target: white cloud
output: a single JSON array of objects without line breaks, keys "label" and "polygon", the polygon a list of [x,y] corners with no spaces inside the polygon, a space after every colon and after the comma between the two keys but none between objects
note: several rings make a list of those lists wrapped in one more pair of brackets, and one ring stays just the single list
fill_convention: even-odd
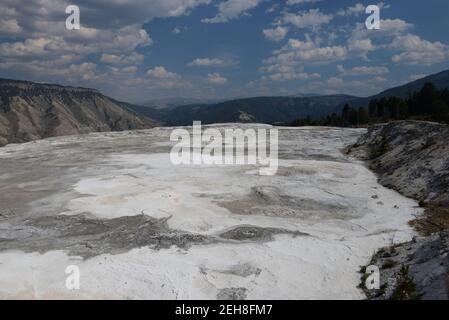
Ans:
[{"label": "white cloud", "polygon": [[0,68],[7,69],[12,68],[18,71],[22,71],[39,76],[39,78],[46,77],[59,77],[64,78],[65,81],[70,82],[77,82],[81,81],[85,82],[96,81],[106,81],[106,75],[97,71],[97,67],[96,63],[86,62],[79,64],[74,64],[66,65],[68,60],[63,61],[47,62],[33,61],[26,65],[15,62],[6,62],[0,63]]},{"label": "white cloud", "polygon": [[[363,24],[358,24],[352,33],[351,37],[348,40],[348,48],[352,53],[357,54],[366,58],[367,53],[379,49],[392,50],[400,52],[392,55],[392,62],[413,65],[431,65],[443,62],[449,60],[449,45],[443,43],[438,41],[432,42],[421,38],[409,32],[414,26],[406,21],[399,19],[386,19],[381,21],[381,30],[367,30]],[[372,41],[377,41],[379,44],[374,45]]]},{"label": "white cloud", "polygon": [[280,26],[277,27],[273,29],[264,29],[263,32],[264,36],[269,40],[273,41],[278,42],[283,40],[287,34],[288,30],[288,28]]},{"label": "white cloud", "polygon": [[[392,56],[392,62],[413,65],[431,65],[443,62],[449,60],[449,46],[439,41],[433,42],[425,40],[414,34],[407,32],[415,26],[400,19],[386,19],[381,21],[381,30],[368,31],[363,24],[358,24],[348,41],[348,48],[352,51],[366,56],[367,53],[376,49],[382,49],[399,51],[400,52]],[[376,40],[383,43],[374,46],[371,40]]]},{"label": "white cloud", "polygon": [[425,74],[412,74],[413,75],[410,75],[409,79],[411,80],[409,81],[414,81],[427,77],[427,75]]},{"label": "white cloud", "polygon": [[190,67],[226,67],[238,64],[238,62],[231,60],[227,59],[211,58],[198,58],[187,64]]},{"label": "white cloud", "polygon": [[109,66],[108,69],[110,73],[116,76],[120,76],[118,77],[125,75],[133,74],[137,72],[137,67],[135,66],[130,66],[122,68],[120,68]]},{"label": "white cloud", "polygon": [[244,14],[249,10],[254,8],[260,4],[263,0],[228,0],[220,3],[218,7],[218,13],[215,17],[211,18],[203,19],[202,22],[207,23],[224,23],[237,18]]},{"label": "white cloud", "polygon": [[279,4],[274,4],[272,5],[266,9],[266,13],[269,14],[275,12],[276,10],[279,6]]},{"label": "white cloud", "polygon": [[100,61],[106,63],[114,65],[118,65],[137,64],[141,64],[144,60],[144,56],[140,54],[134,52],[129,55],[125,55],[105,54],[105,53],[101,55]]},{"label": "white cloud", "polygon": [[263,77],[263,79],[268,79],[274,81],[282,81],[301,80],[309,80],[318,79],[322,76],[318,73],[310,73],[310,74],[305,72],[297,71],[294,69],[290,69],[288,70],[282,70],[285,72],[280,72],[274,73],[266,77]]},{"label": "white cloud", "polygon": [[227,84],[228,80],[224,77],[222,76],[218,73],[211,73],[210,75],[209,73],[207,78],[209,83],[216,85],[223,85]]},{"label": "white cloud", "polygon": [[287,44],[280,49],[273,52],[273,55],[269,58],[264,60],[260,72],[264,74],[264,79],[277,81],[298,80],[306,80],[317,79],[322,76],[318,73],[308,73],[304,71],[304,64],[323,64],[340,60],[344,60],[347,56],[348,52],[346,48],[341,46],[336,46],[320,47],[307,36],[306,42],[294,39],[289,39]]},{"label": "white cloud", "polygon": [[376,48],[373,44],[371,40],[372,39],[349,39],[348,42],[348,50],[352,53],[356,55],[360,56],[366,59],[367,59],[367,54],[370,52],[375,50]]},{"label": "white cloud", "polygon": [[329,86],[332,87],[339,87],[343,85],[344,83],[343,79],[336,77],[331,77],[326,81]]},{"label": "white cloud", "polygon": [[[345,9],[342,9],[337,12],[337,15],[342,16],[352,16],[350,15],[359,16],[367,11],[366,10],[366,6],[361,3],[357,3],[356,5],[350,6]],[[381,9],[386,9],[390,8],[390,5],[383,3],[385,2],[381,2],[376,5]]]},{"label": "white cloud", "polygon": [[358,3],[353,6],[347,7],[346,9],[342,9],[339,11],[338,11],[337,15],[344,16],[356,15],[360,15],[365,12],[366,8],[365,5],[361,4],[362,3]]},{"label": "white cloud", "polygon": [[411,34],[408,34],[395,37],[391,44],[386,47],[401,51],[402,52],[393,56],[392,61],[396,63],[401,63],[415,65],[431,65],[443,62],[449,60],[449,46],[440,42],[433,42],[422,39],[418,36]]},{"label": "white cloud", "polygon": [[312,27],[316,27],[320,25],[329,23],[334,17],[330,14],[324,14],[319,11],[319,9],[312,9],[308,11],[301,12],[297,14],[287,12],[283,14],[282,20],[284,24],[291,24],[300,29],[305,28]]},{"label": "white cloud", "polygon": [[154,68],[147,71],[147,74],[152,77],[154,78],[161,79],[177,79],[179,76],[175,73],[169,72],[162,66],[158,66]]},{"label": "white cloud", "polygon": [[273,56],[263,62],[267,64],[271,65],[276,64],[285,64],[302,62],[319,63],[326,63],[346,59],[348,54],[347,48],[343,46],[333,46],[321,47],[309,39],[302,41],[294,39],[289,39],[288,43],[279,50],[275,51]]},{"label": "white cloud", "polygon": [[172,31],[173,34],[180,34],[187,31],[188,29],[188,27],[184,26],[176,26]]},{"label": "white cloud", "polygon": [[382,19],[380,22],[380,30],[367,30],[367,29],[364,23],[358,23],[354,29],[351,35],[351,40],[381,39],[385,39],[387,37],[389,37],[402,34],[412,28],[414,24],[407,23],[406,21],[399,19]]},{"label": "white cloud", "polygon": [[0,57],[5,58],[5,57],[14,58],[16,62],[28,63],[31,59],[52,60],[64,54],[74,53],[85,56],[89,54],[102,52],[112,54],[120,52],[130,53],[139,46],[146,46],[151,44],[152,42],[145,30],[143,30],[136,26],[129,26],[113,31],[98,32],[98,35],[86,38],[86,33],[75,36],[52,36],[32,37],[22,41],[0,43]]},{"label": "white cloud", "polygon": [[[0,45],[0,68],[19,71],[26,76],[32,74],[44,81],[75,80],[81,77],[90,81],[100,80],[99,86],[110,79],[106,77],[92,76],[93,72],[98,75],[96,57],[101,57],[97,60],[113,66],[128,66],[124,68],[106,68],[107,72],[111,72],[111,79],[118,80],[113,77],[122,72],[126,74],[132,71],[131,64],[140,64],[143,60],[143,56],[135,51],[138,47],[150,46],[153,42],[148,33],[142,28],[143,24],[157,17],[174,17],[189,14],[190,10],[202,4],[209,4],[212,0],[98,0],[94,2],[82,0],[77,2],[81,12],[81,29],[73,31],[65,30],[65,8],[72,3],[68,0],[1,0],[0,5],[0,35],[7,37]],[[80,64],[78,68],[72,63],[84,59],[87,64]],[[86,76],[79,75],[74,69],[86,70]]]},{"label": "white cloud", "polygon": [[144,86],[150,88],[172,89],[177,88],[185,88],[191,86],[190,82],[184,79],[179,75],[173,72],[168,71],[164,66],[157,66],[151,69],[149,69],[146,73],[148,77],[140,78],[135,78],[131,79],[126,83],[129,85],[133,85]]},{"label": "white cloud", "polygon": [[0,33],[1,35],[12,36],[19,35],[22,30],[22,29],[19,25],[17,20],[15,19],[6,19],[2,18],[5,20],[0,20]]},{"label": "white cloud", "polygon": [[346,81],[339,77],[332,77],[324,81],[315,81],[308,83],[303,86],[303,90],[306,90],[310,92],[319,92],[323,94],[349,94],[357,96],[367,96],[375,94],[385,89],[386,84],[393,86],[399,84],[390,82],[386,79],[381,77],[370,78],[366,79]]},{"label": "white cloud", "polygon": [[337,68],[341,75],[344,76],[353,76],[372,75],[376,75],[376,76],[388,74],[390,70],[386,67],[368,66],[362,66],[354,67],[348,70],[346,70],[343,66],[339,65],[338,64]]},{"label": "white cloud", "polygon": [[376,82],[377,82],[381,83],[389,81],[388,80],[388,79],[384,77],[380,76],[377,76],[372,79]]},{"label": "white cloud", "polygon": [[394,37],[402,34],[414,26],[401,19],[386,19],[381,21],[381,30],[367,30],[366,26],[362,23],[358,23],[352,32],[347,44],[349,51],[353,54],[361,57],[367,60],[367,54],[372,51],[385,47],[385,45],[381,44],[374,45],[373,41],[379,42],[383,42],[391,40]]},{"label": "white cloud", "polygon": [[292,5],[308,3],[313,3],[321,1],[322,0],[287,0],[287,5]]}]

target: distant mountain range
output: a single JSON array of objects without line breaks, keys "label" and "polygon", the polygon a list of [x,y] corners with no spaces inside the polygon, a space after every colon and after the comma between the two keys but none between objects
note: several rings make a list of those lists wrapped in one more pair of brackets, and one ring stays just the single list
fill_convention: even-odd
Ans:
[{"label": "distant mountain range", "polygon": [[292,96],[295,97],[314,97],[321,96],[320,94],[310,93],[298,93]]},{"label": "distant mountain range", "polygon": [[191,125],[193,121],[198,120],[206,124],[214,123],[247,122],[275,124],[282,123],[289,123],[297,119],[309,116],[313,119],[329,115],[334,112],[339,113],[345,104],[355,107],[367,106],[372,99],[394,96],[406,98],[415,91],[419,91],[426,82],[431,82],[438,88],[449,88],[449,71],[444,71],[409,83],[405,85],[389,89],[376,95],[366,98],[343,95],[316,96],[312,94],[283,97],[261,97],[238,99],[221,102],[212,102],[205,100],[191,100],[183,98],[161,99],[148,102],[149,107],[118,101],[103,95],[99,91],[91,89],[4,79],[0,79],[0,146],[10,143],[28,141],[47,137],[101,131],[118,131],[122,130],[148,128],[161,124],[173,126],[182,125]]},{"label": "distant mountain range", "polygon": [[97,131],[117,131],[133,129],[149,128],[155,126],[157,122],[137,114],[120,103],[101,94],[98,90],[76,87],[71,87],[49,84],[42,84],[24,81],[0,79],[0,146],[10,143],[26,142],[47,137],[85,133]]},{"label": "distant mountain range", "polygon": [[376,95],[366,98],[344,95],[336,95],[320,96],[312,94],[302,94],[286,97],[262,97],[238,99],[212,104],[197,103],[161,109],[151,108],[140,106],[129,106],[132,110],[171,126],[192,124],[195,119],[205,123],[253,122],[274,124],[281,123],[289,123],[297,119],[309,116],[314,119],[329,115],[334,112],[340,113],[346,103],[353,107],[367,106],[372,99],[394,96],[406,98],[415,91],[419,91],[426,82],[433,82],[437,88],[449,87],[449,71],[444,71],[409,83],[405,85],[389,89]]},{"label": "distant mountain range", "polygon": [[208,99],[192,98],[176,97],[171,98],[165,98],[149,100],[143,102],[138,104],[143,106],[150,107],[156,109],[166,109],[184,105],[199,104],[209,104],[218,103],[224,101],[224,99]]},{"label": "distant mountain range", "polygon": [[167,125],[175,126],[178,125],[191,125],[194,120],[201,121],[206,124],[215,123],[244,122],[255,122],[275,124],[288,122],[301,117],[309,116],[318,118],[333,112],[337,112],[341,111],[341,104],[357,98],[357,97],[345,95],[331,95],[327,96],[297,97],[260,97],[240,99],[222,102],[215,104],[192,104],[166,109],[157,109],[138,106],[130,106],[131,109],[141,114],[158,120]]}]

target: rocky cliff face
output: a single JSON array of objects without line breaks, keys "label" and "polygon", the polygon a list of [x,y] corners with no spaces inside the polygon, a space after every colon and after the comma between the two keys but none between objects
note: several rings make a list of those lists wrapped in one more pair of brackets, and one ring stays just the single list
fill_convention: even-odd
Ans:
[{"label": "rocky cliff face", "polygon": [[363,136],[351,150],[353,154],[370,161],[370,168],[378,174],[381,183],[394,189],[407,196],[423,202],[424,204],[449,207],[449,126],[430,122],[412,121],[400,121],[382,125],[377,125],[370,128],[367,134]]},{"label": "rocky cliff face", "polygon": [[122,106],[117,102],[92,89],[43,84],[21,81],[0,79],[0,146],[10,143],[20,143],[53,136],[79,134],[98,131],[118,131],[153,127],[157,124],[152,120],[138,115]]},{"label": "rocky cliff face", "polygon": [[348,152],[369,162],[371,169],[377,173],[380,183],[396,190],[406,196],[419,200],[421,205],[426,209],[424,217],[418,217],[412,223],[421,234],[411,242],[386,248],[375,254],[370,264],[376,265],[380,268],[381,276],[381,289],[373,291],[365,290],[368,297],[374,299],[449,299],[449,160],[449,126],[430,122],[406,121],[401,121],[382,125],[373,126]]}]

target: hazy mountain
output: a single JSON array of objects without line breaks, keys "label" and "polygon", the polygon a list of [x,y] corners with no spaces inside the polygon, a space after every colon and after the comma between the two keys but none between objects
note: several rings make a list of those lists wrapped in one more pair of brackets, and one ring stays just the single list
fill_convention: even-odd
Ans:
[{"label": "hazy mountain", "polygon": [[223,101],[222,99],[207,99],[191,98],[175,97],[170,98],[166,98],[150,100],[144,101],[138,105],[149,107],[156,109],[162,109],[171,108],[184,105],[199,104],[210,104],[217,103]]},{"label": "hazy mountain", "polygon": [[314,97],[321,96],[320,94],[312,93],[296,93],[298,94],[294,94],[293,97]]},{"label": "hazy mountain", "polygon": [[53,136],[84,133],[95,131],[117,131],[153,127],[159,121],[167,125],[190,125],[195,119],[205,123],[254,122],[275,124],[280,123],[289,123],[297,119],[306,117],[317,118],[341,111],[343,105],[347,103],[354,107],[367,105],[371,99],[393,96],[406,98],[412,93],[421,89],[426,82],[432,82],[438,88],[449,87],[449,71],[445,71],[409,83],[405,85],[389,89],[379,94],[366,98],[361,98],[345,95],[337,95],[319,96],[309,95],[286,97],[261,97],[238,99],[216,103],[207,103],[203,100],[179,106],[177,105],[193,101],[183,98],[153,100],[152,107],[135,105],[114,100],[93,89],[46,84],[41,84],[25,81],[0,79],[0,146],[12,142],[23,142]]},{"label": "hazy mountain", "polygon": [[118,131],[130,129],[136,129],[153,127],[157,122],[139,115],[119,102],[105,96],[93,89],[63,86],[51,84],[41,84],[25,81],[0,79],[0,146],[9,143],[24,142],[47,137],[85,133],[97,131]]},{"label": "hazy mountain", "polygon": [[289,123],[297,119],[309,116],[313,119],[328,115],[334,112],[339,113],[346,103],[354,107],[367,106],[372,99],[394,96],[406,98],[412,93],[421,89],[426,82],[433,82],[437,88],[449,87],[449,71],[443,71],[395,88],[391,88],[371,97],[363,98],[345,95],[334,95],[322,96],[300,93],[294,96],[286,97],[262,97],[238,99],[217,103],[209,104],[197,103],[163,109],[134,106],[130,108],[139,113],[163,122],[168,125],[189,125],[195,120],[200,120],[205,123],[246,122],[277,123]]},{"label": "hazy mountain", "polygon": [[130,107],[135,111],[163,122],[168,125],[186,125],[191,124],[195,119],[207,124],[212,123],[246,122],[275,123],[286,123],[294,120],[300,117],[310,116],[316,118],[326,115],[333,112],[338,112],[340,104],[356,98],[357,97],[342,95],[334,95],[330,96],[306,97],[259,97],[233,100],[214,104],[192,104],[164,110],[134,106]]},{"label": "hazy mountain", "polygon": [[372,99],[378,99],[384,97],[399,97],[405,99],[409,97],[413,93],[421,90],[425,83],[430,82],[434,84],[438,89],[449,88],[449,70],[447,70],[442,72],[428,76],[406,84],[401,86],[395,87],[384,91],[376,95],[370,97],[357,99],[354,100],[349,103],[352,106],[367,106]]}]

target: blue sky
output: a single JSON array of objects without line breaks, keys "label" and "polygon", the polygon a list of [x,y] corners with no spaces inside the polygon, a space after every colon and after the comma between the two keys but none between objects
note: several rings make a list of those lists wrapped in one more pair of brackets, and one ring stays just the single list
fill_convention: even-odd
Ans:
[{"label": "blue sky", "polygon": [[[287,95],[303,93],[331,94],[342,93],[364,96],[449,68],[448,1],[442,0],[413,1],[399,0],[378,2],[374,1],[326,0],[130,0],[72,0],[1,0],[0,6],[0,76],[4,77],[94,87],[113,97],[133,102],[166,97],[228,98],[263,95]],[[80,6],[81,30],[65,30],[65,8],[69,3]],[[367,30],[364,23],[368,15],[363,11],[371,3],[381,7],[381,30]]]}]

